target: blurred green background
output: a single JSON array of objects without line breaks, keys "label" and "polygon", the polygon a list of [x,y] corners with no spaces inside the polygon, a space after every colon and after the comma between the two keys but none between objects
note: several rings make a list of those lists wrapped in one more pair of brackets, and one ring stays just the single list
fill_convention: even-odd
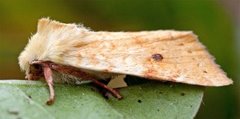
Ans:
[{"label": "blurred green background", "polygon": [[191,30],[198,35],[201,42],[206,45],[210,53],[216,57],[216,62],[227,72],[228,76],[234,80],[234,85],[218,88],[206,88],[205,95],[201,108],[196,118],[201,119],[235,119],[240,118],[240,97],[239,70],[240,64],[238,60],[240,51],[240,4],[239,0],[162,0],[92,0],[34,0],[1,0],[0,3],[0,79],[11,79],[15,78],[22,79],[24,78],[24,73],[20,72],[17,62],[17,57],[27,43],[30,36],[35,33],[38,19],[44,17],[48,17],[62,22],[81,23],[94,30],[121,31],[157,30],[159,29]]}]

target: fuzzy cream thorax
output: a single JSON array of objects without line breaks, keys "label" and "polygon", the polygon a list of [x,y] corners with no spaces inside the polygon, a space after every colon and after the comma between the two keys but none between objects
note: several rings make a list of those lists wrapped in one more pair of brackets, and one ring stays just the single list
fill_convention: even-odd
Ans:
[{"label": "fuzzy cream thorax", "polygon": [[22,53],[20,54],[19,59],[19,63],[21,70],[28,72],[30,67],[30,63],[35,60],[39,60],[48,61],[46,60],[54,61],[57,63],[61,62],[59,61],[64,61],[64,57],[60,57],[67,51],[72,50],[74,50],[72,46],[77,44],[81,44],[81,42],[84,44],[87,42],[90,42],[90,40],[85,42],[83,38],[82,40],[79,38],[84,37],[84,36],[89,30],[81,26],[79,26],[75,24],[68,24],[60,23],[56,21],[52,21],[47,18],[43,18],[39,20],[38,24],[37,33],[32,36],[29,41],[29,42]]}]

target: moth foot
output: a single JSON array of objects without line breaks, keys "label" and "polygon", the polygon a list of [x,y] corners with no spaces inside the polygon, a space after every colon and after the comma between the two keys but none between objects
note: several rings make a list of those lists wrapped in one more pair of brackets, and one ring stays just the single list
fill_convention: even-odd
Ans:
[{"label": "moth foot", "polygon": [[113,89],[115,88],[110,89],[113,91],[108,91],[110,90],[105,88],[99,87],[98,86],[97,90],[94,90],[100,93],[100,95],[101,93],[103,97],[107,99],[108,99],[112,96],[111,95],[116,98],[120,100],[121,99],[123,99],[123,95],[122,97],[118,89]]},{"label": "moth foot", "polygon": [[52,105],[54,102],[54,98],[49,98],[47,102],[45,103],[48,105]]},{"label": "moth foot", "polygon": [[123,99],[123,95],[122,97],[119,91],[120,90],[114,89],[116,93],[116,96],[115,97],[120,100]]}]

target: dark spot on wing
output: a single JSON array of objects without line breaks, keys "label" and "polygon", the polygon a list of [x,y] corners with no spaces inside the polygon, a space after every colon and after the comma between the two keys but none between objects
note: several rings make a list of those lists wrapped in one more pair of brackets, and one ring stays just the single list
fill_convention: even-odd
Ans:
[{"label": "dark spot on wing", "polygon": [[155,54],[153,54],[152,57],[155,61],[160,61],[164,58],[163,57],[161,54],[157,53]]}]

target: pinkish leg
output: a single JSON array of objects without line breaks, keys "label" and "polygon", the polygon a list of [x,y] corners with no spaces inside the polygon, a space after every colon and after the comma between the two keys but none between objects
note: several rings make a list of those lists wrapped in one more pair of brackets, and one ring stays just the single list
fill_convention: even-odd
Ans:
[{"label": "pinkish leg", "polygon": [[92,76],[91,75],[76,68],[70,66],[66,66],[53,63],[50,63],[49,65],[51,68],[52,69],[62,73],[71,75],[82,78],[82,79],[94,81],[92,82],[99,86],[107,90],[111,93],[113,94],[113,96],[119,99],[120,99],[124,98],[119,94],[119,92],[114,89],[109,87],[103,83],[98,81],[99,80],[97,80]]},{"label": "pinkish leg", "polygon": [[44,74],[45,79],[49,87],[50,92],[50,96],[47,102],[48,105],[50,105],[54,103],[54,99],[55,97],[53,85],[52,70],[58,71],[58,72],[71,75],[78,77],[79,77],[86,80],[90,80],[97,85],[109,91],[115,97],[119,99],[120,99],[124,98],[119,94],[119,92],[114,89],[109,87],[103,83],[98,81],[94,77],[89,74],[78,69],[70,66],[61,65],[57,64],[47,61],[35,61],[31,63],[34,64],[40,64],[42,66]]},{"label": "pinkish leg", "polygon": [[54,99],[55,97],[53,85],[52,71],[48,65],[46,64],[43,65],[44,76],[47,83],[49,87],[50,92],[50,96],[47,102],[45,103],[49,105],[50,105],[54,103]]},{"label": "pinkish leg", "polygon": [[48,64],[49,63],[47,63],[40,61],[35,61],[31,63],[33,64],[37,64],[41,65],[43,70],[43,74],[49,88],[50,94],[50,96],[47,102],[45,103],[48,105],[50,105],[54,103],[55,96],[53,84],[52,71]]}]

